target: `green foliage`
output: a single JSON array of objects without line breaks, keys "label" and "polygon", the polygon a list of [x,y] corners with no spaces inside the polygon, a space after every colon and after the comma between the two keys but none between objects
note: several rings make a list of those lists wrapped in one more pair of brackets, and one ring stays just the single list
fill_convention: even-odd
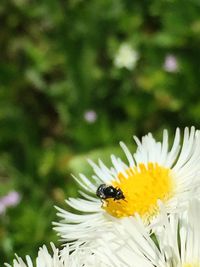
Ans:
[{"label": "green foliage", "polygon": [[[0,266],[5,261],[11,262],[15,252],[22,256],[26,254],[35,255],[37,247],[52,240],[57,241],[56,235],[52,231],[51,222],[57,220],[53,205],[64,206],[64,197],[76,195],[76,188],[70,174],[82,172],[90,176],[92,173],[86,162],[86,158],[93,158],[96,162],[100,156],[107,161],[110,153],[122,154],[117,146],[120,139],[131,144],[132,134],[140,136],[150,131],[160,137],[163,129],[167,127],[171,133],[178,126],[182,127],[191,125],[200,126],[200,102],[199,93],[200,61],[200,5],[198,0],[153,0],[149,1],[111,0],[95,0],[91,1],[75,0],[45,0],[41,1],[23,0],[2,0],[0,7],[1,30],[0,35],[0,164],[0,197],[14,189],[20,193],[22,198],[18,206],[10,209],[0,217]],[[119,68],[113,63],[119,48],[123,43],[127,43],[138,52],[139,58],[133,69]],[[176,61],[177,67],[173,70],[167,70],[165,66],[166,59],[171,55]],[[96,112],[96,120],[88,121],[85,114],[90,110]]]}]

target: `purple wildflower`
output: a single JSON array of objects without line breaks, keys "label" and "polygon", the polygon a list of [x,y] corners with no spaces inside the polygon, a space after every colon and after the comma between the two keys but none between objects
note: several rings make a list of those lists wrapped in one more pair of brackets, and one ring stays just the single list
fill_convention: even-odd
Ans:
[{"label": "purple wildflower", "polygon": [[18,205],[21,199],[21,198],[18,192],[14,191],[9,192],[7,195],[6,195],[0,198],[0,214],[4,213],[8,207],[10,207]]},{"label": "purple wildflower", "polygon": [[165,71],[170,72],[176,72],[178,69],[178,64],[177,60],[175,56],[171,54],[170,54],[166,56],[163,67]]},{"label": "purple wildflower", "polygon": [[89,110],[85,111],[84,115],[84,119],[89,123],[94,123],[97,119],[97,115],[95,111],[93,110]]}]

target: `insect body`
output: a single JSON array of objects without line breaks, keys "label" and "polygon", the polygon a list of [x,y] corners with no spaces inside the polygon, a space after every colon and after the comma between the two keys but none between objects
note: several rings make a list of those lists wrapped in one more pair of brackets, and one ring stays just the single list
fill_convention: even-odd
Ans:
[{"label": "insect body", "polygon": [[109,198],[113,198],[114,200],[118,200],[125,199],[125,198],[121,189],[120,188],[116,188],[112,186],[109,186],[105,184],[101,184],[97,189],[96,194],[100,199],[105,200]]}]

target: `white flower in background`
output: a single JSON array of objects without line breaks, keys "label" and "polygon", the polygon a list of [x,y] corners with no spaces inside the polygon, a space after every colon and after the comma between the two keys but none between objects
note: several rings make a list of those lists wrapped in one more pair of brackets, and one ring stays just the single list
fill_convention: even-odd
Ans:
[{"label": "white flower in background", "polygon": [[178,64],[177,60],[175,56],[171,54],[168,54],[165,59],[163,67],[165,71],[170,72],[177,72],[178,70]]},{"label": "white flower in background", "polygon": [[35,261],[33,262],[30,257],[31,256],[26,256],[26,260],[25,261],[21,258],[17,256],[16,257],[13,261],[12,265],[5,263],[5,266],[10,267],[34,267],[32,266],[39,267],[92,267],[96,266],[101,267],[112,267],[112,263],[109,258],[102,253],[96,253],[99,255],[93,255],[95,254],[91,251],[93,250],[86,249],[82,249],[78,247],[77,246],[73,252],[74,253],[69,253],[69,249],[67,245],[64,249],[60,251],[57,249],[53,243],[51,243],[52,251],[50,254],[45,245],[39,249],[38,255]]},{"label": "white flower in background", "polygon": [[154,233],[154,238],[151,237],[140,218],[127,218],[120,224],[116,224],[113,230],[113,234],[112,241],[108,242],[102,239],[98,244],[100,250],[102,250],[106,257],[112,259],[114,263],[111,267],[120,267],[124,266],[131,267],[136,267],[140,266],[145,267],[200,267],[200,230],[199,226],[200,210],[200,204],[199,200],[193,200],[189,203],[189,208],[179,213],[167,215],[164,206],[160,215],[160,221]]},{"label": "white flower in background", "polygon": [[[200,172],[200,132],[193,127],[191,129],[185,128],[183,140],[181,142],[180,130],[177,129],[172,147],[169,149],[168,138],[168,132],[164,129],[162,142],[156,142],[151,133],[143,137],[141,143],[137,137],[134,137],[137,147],[136,153],[132,155],[124,143],[120,143],[128,160],[128,164],[124,163],[121,159],[111,155],[113,166],[110,170],[99,159],[99,166],[90,161],[94,171],[95,175],[90,179],[82,174],[75,178],[82,188],[81,195],[84,197],[78,198],[69,198],[66,202],[74,211],[68,211],[58,208],[58,216],[63,219],[58,223],[54,223],[55,229],[64,242],[70,242],[72,250],[77,244],[94,245],[105,233],[109,238],[108,234],[113,225],[121,223],[127,217],[134,217],[136,213],[141,217],[146,226],[154,224],[160,212],[158,202],[161,201],[165,207],[168,213],[178,212],[183,207],[187,206],[188,200],[195,196],[199,196]],[[96,196],[97,188],[103,188],[104,200]],[[114,196],[109,198],[105,196]]]},{"label": "white flower in background", "polygon": [[87,121],[89,123],[94,123],[97,119],[97,115],[95,111],[93,110],[87,110],[86,112],[85,110],[84,117],[85,121]]},{"label": "white flower in background", "polygon": [[137,51],[132,48],[129,44],[125,43],[123,43],[119,48],[119,49],[114,59],[114,65],[118,68],[126,68],[130,70],[134,68],[135,67],[137,62],[139,58],[139,55]]}]

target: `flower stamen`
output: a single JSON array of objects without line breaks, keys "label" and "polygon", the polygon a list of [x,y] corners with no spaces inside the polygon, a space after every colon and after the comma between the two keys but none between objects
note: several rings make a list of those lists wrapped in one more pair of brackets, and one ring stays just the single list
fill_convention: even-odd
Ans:
[{"label": "flower stamen", "polygon": [[112,185],[117,188],[121,189],[125,197],[125,201],[123,200],[106,199],[103,208],[110,214],[114,216],[119,218],[128,216],[132,216],[137,212],[144,220],[148,220],[157,214],[159,208],[157,203],[160,199],[163,203],[173,196],[174,188],[175,188],[174,181],[171,169],[164,167],[160,166],[156,163],[148,163],[147,165],[143,164],[139,164],[139,166],[132,168],[126,169],[126,175],[119,173],[118,176],[118,181],[113,182]]}]

